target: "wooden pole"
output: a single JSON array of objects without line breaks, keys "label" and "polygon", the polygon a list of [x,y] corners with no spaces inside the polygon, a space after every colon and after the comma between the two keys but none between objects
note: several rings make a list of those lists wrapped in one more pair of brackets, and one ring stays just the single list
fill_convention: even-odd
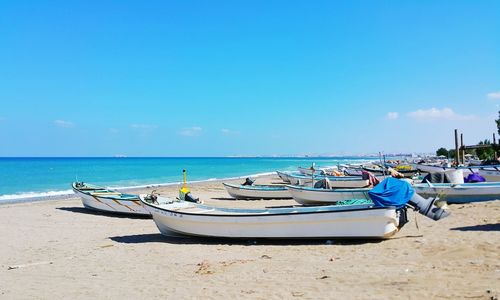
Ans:
[{"label": "wooden pole", "polygon": [[463,133],[460,134],[461,145],[460,150],[461,148],[461,154],[460,159],[461,157],[461,163],[464,164],[465,164],[465,150],[463,140]]},{"label": "wooden pole", "polygon": [[458,133],[457,129],[454,130],[455,138],[455,164],[458,165],[459,163],[459,156],[458,137]]}]

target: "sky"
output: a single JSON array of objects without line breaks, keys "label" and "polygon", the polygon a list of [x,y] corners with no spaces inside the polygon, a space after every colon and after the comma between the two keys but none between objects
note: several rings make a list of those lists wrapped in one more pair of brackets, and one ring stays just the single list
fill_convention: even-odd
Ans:
[{"label": "sky", "polygon": [[438,147],[454,148],[453,128],[463,133],[465,144],[474,144],[497,131],[495,120],[500,109],[500,1],[131,1],[20,1],[0,1],[0,156],[206,156],[331,154],[336,155],[402,152],[434,152]]}]

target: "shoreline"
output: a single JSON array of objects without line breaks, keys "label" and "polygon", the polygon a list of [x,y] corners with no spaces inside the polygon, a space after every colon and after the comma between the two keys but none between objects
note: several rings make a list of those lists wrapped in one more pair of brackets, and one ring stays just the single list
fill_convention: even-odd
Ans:
[{"label": "shoreline", "polygon": [[[70,189],[66,191],[61,191],[41,192],[32,196],[25,196],[32,193],[18,194],[24,197],[14,197],[10,198],[9,196],[16,196],[17,194],[9,195],[0,195],[0,206],[8,204],[48,201],[65,200],[75,197],[74,190]],[[150,184],[126,187],[120,187],[106,186],[105,188],[122,192],[127,192],[131,193],[148,189],[167,187],[181,185],[182,181],[176,181],[178,182]],[[248,177],[259,178],[273,175],[276,171],[271,172],[265,172],[247,175],[223,178],[212,178],[201,180],[187,181],[187,185],[196,185],[211,182],[219,182],[231,180],[244,179]],[[41,194],[46,194],[48,193],[53,193],[48,195],[38,195]],[[2,199],[2,197],[7,197],[9,198]]]}]

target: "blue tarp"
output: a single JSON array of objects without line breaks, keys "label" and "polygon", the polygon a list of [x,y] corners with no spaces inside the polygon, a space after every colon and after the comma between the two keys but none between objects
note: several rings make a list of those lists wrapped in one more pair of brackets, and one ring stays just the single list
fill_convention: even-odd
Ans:
[{"label": "blue tarp", "polygon": [[398,208],[404,207],[404,206],[413,196],[415,192],[409,183],[405,181],[390,177],[388,177],[372,189],[368,193],[375,205],[381,207],[394,206]]},{"label": "blue tarp", "polygon": [[464,182],[467,183],[471,183],[484,182],[487,180],[478,173],[472,172],[474,173],[469,174],[465,179],[464,177]]}]

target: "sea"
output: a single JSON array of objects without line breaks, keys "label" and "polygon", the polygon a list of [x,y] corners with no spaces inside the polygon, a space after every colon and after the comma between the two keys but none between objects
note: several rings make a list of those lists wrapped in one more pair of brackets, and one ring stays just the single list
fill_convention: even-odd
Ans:
[{"label": "sea", "polygon": [[211,181],[215,180],[241,178],[270,174],[277,170],[294,171],[300,166],[309,167],[313,164],[317,166],[331,166],[347,163],[360,163],[372,161],[376,158],[360,157],[250,157],[176,157],[146,158],[131,157],[53,158],[31,158],[23,157],[21,158],[0,158],[0,204],[18,202],[60,198],[72,194],[71,185],[72,181],[81,181],[115,189],[130,189],[151,186],[177,184],[182,181],[182,170],[186,170],[189,182]]}]

